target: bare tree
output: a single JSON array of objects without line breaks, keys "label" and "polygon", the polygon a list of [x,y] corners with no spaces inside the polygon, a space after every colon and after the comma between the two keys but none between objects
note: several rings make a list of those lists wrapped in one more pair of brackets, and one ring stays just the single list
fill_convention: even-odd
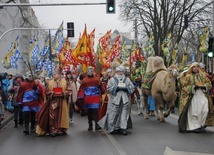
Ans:
[{"label": "bare tree", "polygon": [[[21,22],[22,21],[21,25],[17,26],[19,27],[23,27],[25,25],[29,25],[31,27],[38,28],[38,26],[37,26],[30,21],[30,17],[27,17],[27,13],[24,12],[26,12],[25,10],[30,7],[25,7],[17,6],[18,8],[16,15],[18,15],[20,12],[20,14],[22,18]],[[15,0],[9,0],[4,3],[16,3]],[[7,10],[6,6],[5,9],[4,7],[3,5],[1,8],[0,6],[0,9],[4,9],[7,11]],[[14,14],[13,14],[11,19],[16,20],[18,19],[16,18],[14,18]],[[10,12],[7,13],[10,15]]]},{"label": "bare tree", "polygon": [[[173,42],[179,43],[181,40],[188,41],[188,44],[192,46],[197,46],[198,31],[205,26],[210,26],[212,23],[212,0],[203,0],[205,1],[199,0],[122,0],[120,3],[121,10],[120,15],[120,19],[123,21],[130,22],[137,18],[138,24],[138,31],[144,32],[144,34],[148,37],[152,31],[154,35],[154,45],[155,55],[163,55],[160,44],[166,37],[168,33],[171,33],[173,38]],[[187,15],[189,23],[188,29],[185,29],[183,25],[184,23],[184,16]]]}]

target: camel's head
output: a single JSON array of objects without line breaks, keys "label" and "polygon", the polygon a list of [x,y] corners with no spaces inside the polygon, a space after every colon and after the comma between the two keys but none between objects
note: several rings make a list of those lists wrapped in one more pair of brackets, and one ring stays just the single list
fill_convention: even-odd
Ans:
[{"label": "camel's head", "polygon": [[179,75],[179,69],[176,65],[172,65],[168,68],[167,69],[167,70],[171,75],[172,76],[177,78]]}]

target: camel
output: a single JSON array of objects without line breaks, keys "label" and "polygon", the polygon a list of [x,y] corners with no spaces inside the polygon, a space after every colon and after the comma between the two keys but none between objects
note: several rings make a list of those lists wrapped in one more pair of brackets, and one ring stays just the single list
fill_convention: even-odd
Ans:
[{"label": "camel", "polygon": [[[154,73],[152,77],[149,82],[153,81],[151,87],[151,89],[146,89],[142,87],[142,92],[144,96],[145,107],[147,107],[147,101],[148,95],[150,95],[154,98],[155,102],[157,118],[160,122],[166,122],[164,117],[168,117],[170,115],[170,111],[173,106],[177,96],[176,93],[176,81],[178,74],[179,76],[178,67],[172,64],[167,70],[164,64],[163,58],[159,57],[153,57],[152,59],[152,72]],[[169,105],[169,107],[165,113],[163,113],[166,101]],[[146,109],[147,111],[145,117],[145,119],[148,119],[148,109]],[[151,62],[148,61],[148,63],[151,63]]]}]

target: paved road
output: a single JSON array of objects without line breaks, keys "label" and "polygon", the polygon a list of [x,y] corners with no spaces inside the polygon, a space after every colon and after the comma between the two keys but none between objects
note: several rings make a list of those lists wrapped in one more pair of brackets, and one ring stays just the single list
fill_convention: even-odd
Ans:
[{"label": "paved road", "polygon": [[23,129],[21,126],[17,129],[13,128],[13,121],[12,121],[2,128],[0,132],[0,151],[2,155],[36,155],[40,154],[51,155],[118,155],[166,155],[176,155],[177,152],[180,155],[187,155],[184,152],[194,152],[205,154],[214,154],[214,132],[213,128],[208,128],[208,132],[203,134],[187,133],[179,133],[177,130],[177,115],[172,115],[166,119],[167,123],[159,123],[154,116],[148,120],[144,120],[143,116],[138,116],[136,112],[136,108],[134,104],[132,112],[132,116],[134,128],[130,130],[128,136],[107,134],[105,130],[88,132],[87,129],[87,117],[82,117],[76,112],[74,116],[74,124],[70,125],[70,129],[68,131],[68,135],[59,137],[37,137],[34,133],[27,136],[22,133]]}]

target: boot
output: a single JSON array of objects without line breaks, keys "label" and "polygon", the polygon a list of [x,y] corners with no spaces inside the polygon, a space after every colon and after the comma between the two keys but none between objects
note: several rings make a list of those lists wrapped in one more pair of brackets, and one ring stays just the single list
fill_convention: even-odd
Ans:
[{"label": "boot", "polygon": [[128,134],[125,128],[124,130],[123,128],[122,133],[123,135],[127,135]]},{"label": "boot", "polygon": [[155,116],[155,114],[153,110],[151,112],[151,116]]},{"label": "boot", "polygon": [[25,133],[27,136],[29,133],[29,123],[25,123],[25,130],[22,132]]},{"label": "boot", "polygon": [[97,122],[96,121],[95,128],[96,132],[97,130],[101,130],[101,128]]},{"label": "boot", "polygon": [[93,129],[93,127],[92,122],[87,123],[89,124],[88,131],[92,131]]},{"label": "boot", "polygon": [[18,121],[16,120],[14,120],[15,123],[14,128],[17,128],[18,126]]}]

